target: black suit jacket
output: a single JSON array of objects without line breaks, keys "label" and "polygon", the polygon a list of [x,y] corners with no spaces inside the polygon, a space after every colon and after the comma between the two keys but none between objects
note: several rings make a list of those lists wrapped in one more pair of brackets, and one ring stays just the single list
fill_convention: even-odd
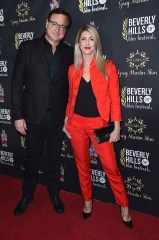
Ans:
[{"label": "black suit jacket", "polygon": [[61,53],[60,58],[59,65],[55,73],[53,80],[51,80],[48,68],[47,61],[46,53],[44,43],[44,35],[40,38],[34,39],[30,41],[22,42],[18,50],[14,66],[13,73],[11,89],[12,96],[11,99],[13,120],[24,119],[35,124],[39,124],[42,120],[49,104],[50,104],[51,109],[54,121],[54,124],[58,125],[63,123],[65,114],[66,106],[68,98],[68,71],[69,65],[73,63],[73,48],[64,43],[61,43]]}]

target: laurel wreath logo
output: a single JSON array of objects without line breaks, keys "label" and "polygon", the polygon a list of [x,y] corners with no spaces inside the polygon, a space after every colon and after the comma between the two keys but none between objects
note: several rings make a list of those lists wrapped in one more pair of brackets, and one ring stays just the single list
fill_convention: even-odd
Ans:
[{"label": "laurel wreath logo", "polygon": [[26,148],[25,143],[25,137],[21,136],[21,144],[23,148]]},{"label": "laurel wreath logo", "polygon": [[126,97],[127,87],[123,87],[125,88],[122,88],[121,93],[121,103],[125,108],[126,106],[126,102],[127,104]]},{"label": "laurel wreath logo", "polygon": [[121,166],[122,164],[125,168],[125,148],[123,148],[122,150],[121,148],[120,155],[120,160]]},{"label": "laurel wreath logo", "polygon": [[123,26],[122,30],[123,29],[122,34],[123,40],[124,38],[127,42],[128,40],[128,33],[127,29],[128,23],[128,18],[127,18],[123,20]]},{"label": "laurel wreath logo", "polygon": [[79,10],[82,12],[84,12],[84,7],[83,0],[79,0]]},{"label": "laurel wreath logo", "polygon": [[19,47],[18,34],[17,32],[15,35],[15,46],[17,50]]}]

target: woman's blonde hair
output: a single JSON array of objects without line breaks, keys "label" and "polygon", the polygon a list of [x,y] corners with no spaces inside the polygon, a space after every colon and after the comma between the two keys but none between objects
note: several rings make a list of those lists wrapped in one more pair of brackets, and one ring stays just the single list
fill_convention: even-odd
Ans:
[{"label": "woman's blonde hair", "polygon": [[105,59],[103,57],[101,41],[99,34],[95,27],[94,27],[90,25],[83,25],[79,30],[77,34],[75,42],[74,59],[75,71],[79,69],[82,63],[82,53],[79,46],[79,43],[81,35],[84,31],[88,31],[92,36],[95,42],[96,48],[94,55],[97,67],[101,73],[105,76],[106,75],[105,70]]}]

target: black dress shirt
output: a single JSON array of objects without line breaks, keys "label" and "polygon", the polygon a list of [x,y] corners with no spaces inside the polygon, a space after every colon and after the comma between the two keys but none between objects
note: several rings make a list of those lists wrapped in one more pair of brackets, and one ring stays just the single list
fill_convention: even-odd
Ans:
[{"label": "black dress shirt", "polygon": [[53,78],[55,74],[57,68],[59,64],[61,49],[61,44],[57,45],[55,53],[52,52],[52,47],[50,43],[45,39],[47,38],[44,38],[44,42],[47,58],[48,67],[50,75],[51,80],[53,80]]}]

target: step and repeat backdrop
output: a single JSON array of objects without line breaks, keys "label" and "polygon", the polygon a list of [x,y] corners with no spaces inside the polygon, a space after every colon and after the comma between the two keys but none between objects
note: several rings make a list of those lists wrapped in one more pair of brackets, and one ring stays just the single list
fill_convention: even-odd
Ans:
[{"label": "step and repeat backdrop", "polygon": [[[78,30],[83,24],[91,24],[97,28],[101,36],[103,47],[104,58],[113,59],[117,67],[120,80],[122,114],[123,118],[121,136],[121,141],[115,145],[118,165],[124,180],[131,208],[146,213],[156,216],[159,216],[159,147],[159,100],[158,102],[159,85],[159,1],[155,0],[63,0],[41,0],[35,1],[27,0],[21,1],[11,0],[6,0],[0,2],[0,136],[0,173],[20,178],[23,176],[23,171],[25,168],[25,137],[18,134],[15,129],[11,114],[11,109],[10,90],[13,67],[17,50],[22,41],[28,41],[40,36],[45,32],[45,20],[47,15],[50,10],[59,6],[64,8],[71,13],[73,21],[72,25],[67,34],[65,41],[69,45],[74,46],[75,37]],[[109,183],[93,145],[90,142],[91,173],[93,188],[93,194],[95,199],[114,204],[115,202]],[[61,182],[63,190],[77,194],[81,194],[75,162],[71,146],[69,140],[65,137],[63,141],[62,148]],[[46,184],[45,166],[46,152],[46,147],[44,143],[39,169],[39,183]]]}]

